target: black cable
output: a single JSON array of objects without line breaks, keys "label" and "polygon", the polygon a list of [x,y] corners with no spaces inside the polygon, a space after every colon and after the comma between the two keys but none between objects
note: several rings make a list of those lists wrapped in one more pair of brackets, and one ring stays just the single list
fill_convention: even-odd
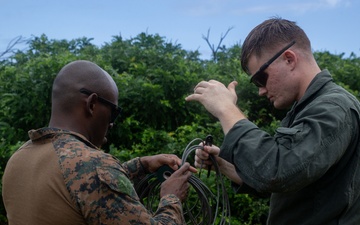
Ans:
[{"label": "black cable", "polygon": [[[216,174],[215,180],[216,188],[216,193],[213,193],[209,187],[200,179],[202,168],[200,168],[199,177],[192,174],[188,182],[191,186],[187,199],[183,203],[184,216],[186,220],[187,224],[200,225],[212,225],[216,223],[221,225],[230,224],[230,206],[227,193],[219,167],[214,156],[210,154],[209,158],[211,161]],[[158,169],[155,173],[149,174],[138,183],[135,187],[141,201],[149,211],[153,213],[157,209],[161,183],[175,171],[168,166],[164,165]],[[204,141],[199,138],[192,140],[186,147],[182,155],[182,165],[186,162],[189,155],[197,149],[203,149],[203,146],[193,144],[195,141],[203,143],[203,145],[212,145],[212,137],[208,135]]]}]

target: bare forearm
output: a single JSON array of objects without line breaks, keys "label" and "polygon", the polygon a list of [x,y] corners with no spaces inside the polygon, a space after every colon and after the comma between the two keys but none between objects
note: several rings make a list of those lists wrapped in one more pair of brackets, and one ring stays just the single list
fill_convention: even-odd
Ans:
[{"label": "bare forearm", "polygon": [[228,132],[239,120],[246,119],[246,117],[241,111],[241,110],[234,105],[232,108],[225,111],[218,117],[219,120],[223,129],[224,134],[226,135]]},{"label": "bare forearm", "polygon": [[236,172],[234,165],[224,160],[223,161],[220,167],[220,172],[233,182],[239,185],[243,185],[241,184],[243,183],[241,179]]}]

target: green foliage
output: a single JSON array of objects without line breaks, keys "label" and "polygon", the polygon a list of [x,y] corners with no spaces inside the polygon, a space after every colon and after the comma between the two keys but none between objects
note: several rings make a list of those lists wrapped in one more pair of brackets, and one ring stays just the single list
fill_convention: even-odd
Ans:
[{"label": "green foliage", "polygon": [[[27,132],[31,129],[46,126],[49,120],[51,101],[51,85],[58,71],[66,64],[74,60],[83,59],[94,61],[112,75],[119,89],[119,104],[123,109],[122,115],[108,137],[110,144],[103,148],[123,161],[139,156],[163,153],[172,153],[180,157],[188,143],[196,138],[204,138],[209,134],[213,135],[215,144],[220,146],[224,138],[219,122],[207,112],[200,104],[193,102],[185,102],[184,98],[191,93],[198,81],[215,79],[227,84],[235,79],[239,84],[237,89],[238,104],[245,114],[260,127],[272,134],[286,112],[273,109],[265,98],[259,98],[257,88],[249,83],[249,77],[242,72],[239,59],[241,46],[237,44],[229,48],[222,46],[216,56],[216,60],[200,60],[198,51],[186,51],[178,44],[165,41],[164,37],[142,33],[135,37],[125,40],[120,36],[114,36],[112,41],[99,48],[91,43],[92,39],[82,38],[71,40],[50,40],[44,35],[32,38],[28,43],[28,49],[17,53],[0,62],[0,155],[1,159],[0,172],[1,177],[7,161],[13,152],[28,139]],[[347,59],[340,55],[333,55],[327,52],[316,52],[315,56],[321,68],[328,68],[336,81],[359,98],[360,74],[360,59],[353,54]],[[232,191],[230,182],[226,180],[232,211],[231,224],[265,224],[268,207],[268,199],[260,199],[247,195],[236,194]],[[0,208],[0,222],[6,222],[5,211],[1,203]],[[214,175],[203,179],[213,189]],[[193,155],[188,158],[190,163],[193,159]]]},{"label": "green foliage", "polygon": [[232,214],[237,219],[239,223],[233,223],[231,224],[252,225],[257,225],[266,224],[267,217],[269,208],[269,199],[265,198],[259,198],[251,196],[247,194],[236,194],[230,199],[233,199],[232,206]]},{"label": "green foliage", "polygon": [[[180,45],[165,42],[163,38],[158,35],[149,35],[142,33],[136,37],[129,40],[124,40],[120,37],[115,37],[112,43],[105,45],[102,50],[103,55],[103,59],[107,60],[118,74],[114,74],[114,79],[119,88],[119,103],[123,108],[122,118],[125,118],[125,123],[119,123],[109,137],[109,140],[116,145],[125,145],[126,149],[136,144],[142,143],[142,131],[149,128],[157,130],[163,130],[167,132],[174,131],[178,127],[192,122],[198,113],[204,111],[198,104],[186,104],[184,99],[205,73],[200,60],[196,56],[196,52],[189,52],[182,50]],[[205,123],[210,119],[205,118]],[[127,135],[131,136],[130,141]]]},{"label": "green foliage", "polygon": [[360,98],[359,92],[360,82],[360,58],[353,53],[347,58],[344,58],[344,54],[333,55],[326,51],[327,52],[316,52],[315,57],[320,67],[324,69],[328,69],[331,73],[335,82],[341,85],[353,94],[358,98]]}]

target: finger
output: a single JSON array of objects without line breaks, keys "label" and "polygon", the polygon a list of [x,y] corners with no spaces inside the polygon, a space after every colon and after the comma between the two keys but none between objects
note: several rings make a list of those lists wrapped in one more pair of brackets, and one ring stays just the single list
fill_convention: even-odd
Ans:
[{"label": "finger", "polygon": [[177,170],[179,168],[179,164],[180,166],[182,162],[180,158],[175,155],[171,154],[172,155],[169,155],[171,159],[171,160],[170,164],[168,164],[172,169]]},{"label": "finger", "polygon": [[209,157],[209,153],[208,153],[201,149],[199,149],[195,151],[195,158],[196,156],[201,160],[207,160]]},{"label": "finger", "polygon": [[191,165],[187,162],[185,162],[180,168],[173,173],[173,175],[180,176],[184,174],[189,170],[190,166]]},{"label": "finger", "polygon": [[[177,170],[178,170],[180,165],[182,165],[182,161],[178,156],[171,154],[167,155],[171,157],[172,157],[173,161],[174,162],[167,165],[171,166],[172,169]],[[198,172],[197,169],[191,166],[189,166],[189,171],[193,173],[197,173]]]},{"label": "finger", "polygon": [[206,81],[202,81],[200,82],[195,86],[194,90],[200,87],[207,87],[208,86],[208,82]]},{"label": "finger", "polygon": [[212,165],[213,164],[211,160],[201,160],[198,158],[197,158],[194,163],[194,166],[197,168],[201,168],[199,169],[205,168],[209,165]]},{"label": "finger", "polygon": [[171,158],[174,158],[176,160],[182,161],[181,160],[177,155],[173,154],[165,154],[167,155]]},{"label": "finger", "polygon": [[205,151],[207,154],[218,155],[220,151],[219,147],[218,147],[214,145],[210,146],[204,146],[203,154],[205,154]]},{"label": "finger", "polygon": [[192,94],[188,96],[184,99],[187,101],[198,101],[198,99],[200,95],[198,94]]},{"label": "finger", "polygon": [[195,162],[199,163],[200,164],[201,164],[208,160],[208,158],[203,158],[195,155]]},{"label": "finger", "polygon": [[186,172],[189,168],[190,166],[191,165],[187,162],[185,162],[181,167],[179,170],[181,170],[182,173]]},{"label": "finger", "polygon": [[162,154],[158,155],[162,158],[159,159],[159,163],[162,165],[166,165],[165,164],[169,166],[174,170],[177,170],[179,166],[180,164],[181,166],[181,159],[177,156],[173,154]]},{"label": "finger", "polygon": [[209,148],[204,148],[208,146],[204,146],[203,148],[199,148],[195,150],[196,155],[200,155],[204,157],[208,157],[209,153]]},{"label": "finger", "polygon": [[223,85],[224,84],[216,80],[209,80],[209,83],[214,84],[219,84]]},{"label": "finger", "polygon": [[189,171],[193,173],[197,173],[198,171],[195,167],[191,166],[189,167]]},{"label": "finger", "polygon": [[214,153],[213,150],[212,146],[207,145],[203,147],[205,148],[203,149],[201,154],[204,156],[207,156],[208,159],[209,155]]},{"label": "finger", "polygon": [[197,162],[195,162],[195,166],[198,168],[202,169],[207,167],[208,166],[204,163],[199,162],[201,163]]},{"label": "finger", "polygon": [[200,159],[196,154],[195,156],[195,162],[201,163],[202,159]]},{"label": "finger", "polygon": [[184,168],[182,167],[180,167],[180,169],[176,171],[172,174],[171,175],[168,179],[171,179],[182,180],[183,182],[188,181],[189,177],[190,178],[192,174],[188,169],[191,167],[189,165],[186,170],[183,172],[180,170]]},{"label": "finger", "polygon": [[203,93],[205,88],[200,86],[194,89],[194,94],[202,94]]}]

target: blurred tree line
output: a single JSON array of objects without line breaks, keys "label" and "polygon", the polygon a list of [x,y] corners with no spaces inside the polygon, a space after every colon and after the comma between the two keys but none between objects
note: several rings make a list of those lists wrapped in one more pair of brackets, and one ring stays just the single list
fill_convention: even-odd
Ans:
[{"label": "blurred tree line", "polygon": [[[257,88],[249,82],[249,77],[242,72],[239,60],[241,45],[237,44],[231,47],[219,46],[211,60],[201,59],[198,51],[183,50],[181,45],[166,41],[163,36],[141,33],[135,37],[126,40],[119,36],[114,36],[111,42],[99,47],[91,43],[91,38],[81,38],[70,40],[49,40],[47,36],[34,37],[26,41],[27,46],[26,50],[17,50],[7,57],[0,58],[0,178],[11,154],[28,139],[28,130],[47,126],[49,120],[51,107],[51,89],[53,80],[58,72],[65,64],[78,59],[92,60],[111,74],[119,89],[119,105],[123,108],[123,112],[108,137],[108,144],[103,149],[124,161],[137,156],[165,153],[173,153],[181,157],[183,150],[193,138],[204,138],[210,133],[214,138],[214,144],[221,146],[223,135],[219,122],[198,103],[185,102],[184,98],[193,91],[194,86],[201,80],[215,79],[227,84],[233,80],[237,80],[239,84],[237,89],[238,104],[252,122],[272,134],[286,112],[275,110],[266,99],[258,97]],[[360,59],[353,53],[347,58],[343,54],[335,55],[328,52],[316,52],[315,56],[321,68],[328,68],[337,82],[359,98],[360,76]],[[262,199],[247,195],[234,194],[227,179],[226,179],[231,207],[231,224],[265,224],[268,208],[268,199]],[[6,213],[1,200],[0,209],[0,223],[6,223]],[[211,186],[212,175],[207,182]]]}]

